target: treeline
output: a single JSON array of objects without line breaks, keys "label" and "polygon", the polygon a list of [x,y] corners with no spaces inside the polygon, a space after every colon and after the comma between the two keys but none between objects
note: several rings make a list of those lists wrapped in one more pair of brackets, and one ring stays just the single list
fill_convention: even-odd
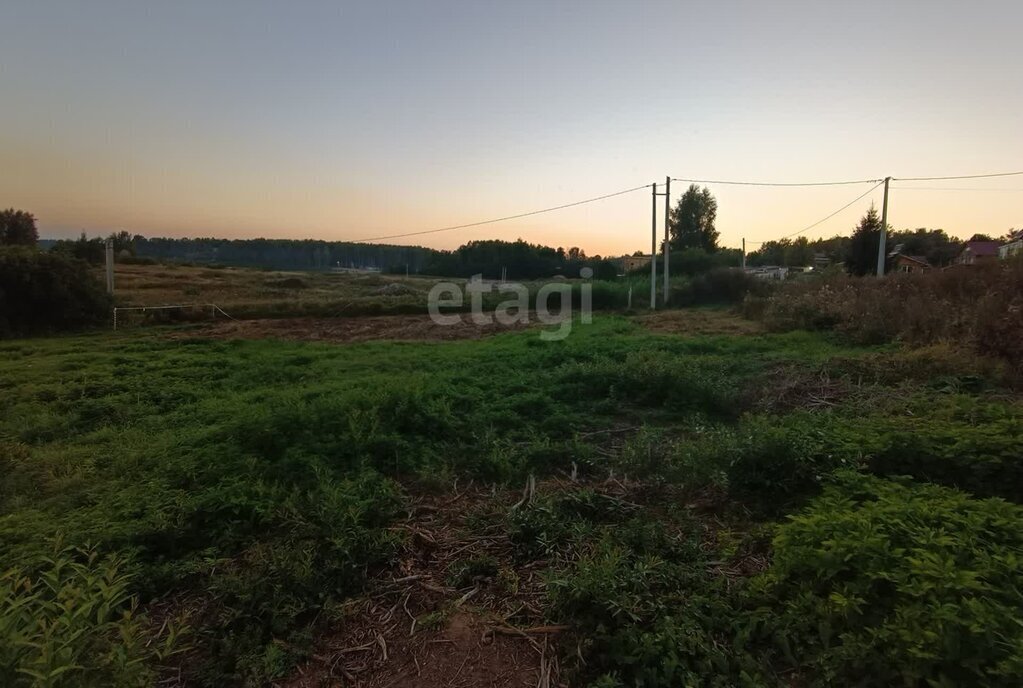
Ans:
[{"label": "treeline", "polygon": [[[857,243],[852,236],[836,236],[826,239],[809,240],[804,237],[765,242],[759,249],[748,254],[746,263],[751,266],[764,266],[768,265],[789,267],[810,266],[822,263],[834,265],[849,265],[863,263],[869,265],[875,264],[880,224],[879,220],[869,212],[861,223],[866,223],[867,241]],[[898,249],[903,255],[920,256],[934,267],[949,265],[962,249],[963,241],[949,235],[942,229],[917,228],[887,232],[886,254]],[[987,236],[977,235],[971,240],[986,240]]]},{"label": "treeline", "polygon": [[579,277],[582,269],[588,267],[594,271],[594,277],[598,279],[615,279],[619,269],[617,263],[599,256],[587,257],[584,251],[575,246],[567,250],[529,243],[522,240],[511,242],[496,240],[470,241],[452,252],[436,252],[424,271],[430,275],[457,277],[467,277],[479,274],[485,279],[499,279],[505,270],[507,278],[516,280],[533,279],[562,275],[568,278]]},{"label": "treeline", "polygon": [[437,251],[417,246],[400,246],[332,241],[280,239],[148,238],[138,235],[133,238],[133,256],[152,259],[291,270],[324,270],[336,267],[374,269],[383,271],[420,273]]},{"label": "treeline", "polygon": [[[451,252],[420,247],[303,240],[274,239],[152,238],[122,232],[111,235],[117,260],[142,262],[147,260],[254,267],[287,270],[325,270],[335,268],[373,269],[396,274],[410,273],[462,278],[480,274],[489,279],[499,279],[504,269],[508,279],[534,279],[555,276],[578,277],[583,267],[590,267],[597,279],[615,279],[619,269],[618,263],[597,256],[589,257],[579,247],[557,248],[528,243],[522,240],[512,242],[497,240],[472,241]],[[48,250],[96,264],[103,263],[105,254],[105,238],[89,237],[83,233],[78,239],[47,242]]]}]

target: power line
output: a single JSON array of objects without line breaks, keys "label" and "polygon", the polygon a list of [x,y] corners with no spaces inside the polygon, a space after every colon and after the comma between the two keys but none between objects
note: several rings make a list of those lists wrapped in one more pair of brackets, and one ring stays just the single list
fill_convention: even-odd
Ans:
[{"label": "power line", "polygon": [[755,186],[778,187],[800,187],[829,186],[850,185],[881,182],[883,179],[854,180],[842,181],[816,182],[787,183],[777,182],[763,182],[741,181],[688,179],[678,178],[672,178],[673,181],[708,184],[735,185]]},{"label": "power line", "polygon": [[599,201],[645,189],[650,189],[650,184],[639,186],[596,197],[547,208],[491,219],[459,225],[399,234],[359,239],[348,240],[352,243],[368,242],[430,234],[474,227],[517,219],[568,208]]},{"label": "power line", "polygon": [[823,218],[799,231],[781,238],[780,240],[788,239],[792,237],[803,233],[823,223],[851,206],[874,191],[884,183],[883,180],[870,189],[835,211]]},{"label": "power line", "polygon": [[986,191],[1023,192],[1023,188],[994,188],[972,187],[924,187],[902,186],[892,186],[892,190],[898,190],[902,191],[906,190],[915,191]]},{"label": "power line", "polygon": [[948,180],[969,179],[990,178],[997,177],[1016,176],[1023,175],[1023,171],[1018,171],[1014,172],[994,173],[986,174],[953,176],[935,177],[926,177],[904,178],[893,177],[892,179],[896,181],[931,181]]}]

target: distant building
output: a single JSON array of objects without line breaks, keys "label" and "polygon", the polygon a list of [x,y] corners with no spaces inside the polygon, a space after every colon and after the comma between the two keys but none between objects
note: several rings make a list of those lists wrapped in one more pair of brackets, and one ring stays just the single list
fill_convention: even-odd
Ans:
[{"label": "distant building", "polygon": [[638,255],[624,256],[619,259],[621,268],[623,275],[635,270],[648,266],[649,266],[652,258],[648,253],[643,255]]},{"label": "distant building", "polygon": [[953,262],[960,265],[970,265],[981,262],[985,262],[995,260],[999,257],[999,243],[996,241],[968,241]]},{"label": "distant building", "polygon": [[891,259],[892,270],[896,272],[911,273],[929,271],[932,267],[924,256],[913,256],[901,254],[897,254]]},{"label": "distant building", "polygon": [[747,267],[745,272],[761,279],[770,280],[782,280],[786,279],[789,270],[787,267],[775,266],[761,266],[757,267]]},{"label": "distant building", "polygon": [[998,247],[998,255],[1000,259],[1004,260],[1010,257],[1023,254],[1023,229],[1020,229],[1010,235],[1010,240]]},{"label": "distant building", "polygon": [[924,256],[916,255],[909,255],[904,252],[904,244],[900,243],[888,254],[887,261],[890,271],[908,273],[929,271],[932,267],[928,261]]}]

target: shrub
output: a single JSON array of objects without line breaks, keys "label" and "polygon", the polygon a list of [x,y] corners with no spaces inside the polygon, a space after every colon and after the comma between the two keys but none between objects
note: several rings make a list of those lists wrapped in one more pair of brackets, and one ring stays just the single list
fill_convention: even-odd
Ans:
[{"label": "shrub", "polygon": [[32,248],[16,247],[0,247],[0,336],[66,329],[73,329],[100,323],[108,316],[110,302],[101,285],[90,273],[86,263],[55,253],[42,253]]},{"label": "shrub", "polygon": [[772,285],[764,280],[756,277],[736,268],[719,268],[694,276],[689,282],[684,282],[673,291],[671,298],[673,304],[684,305],[735,304],[741,303],[748,295],[763,296],[770,292]]},{"label": "shrub", "polygon": [[883,475],[910,475],[916,478],[964,490],[983,497],[998,496],[1013,501],[1023,501],[1023,458],[1020,451],[1020,439],[1023,435],[1023,423],[1018,416],[1007,416],[984,422],[920,422],[913,429],[886,433],[884,445],[870,460],[870,470]]},{"label": "shrub", "polygon": [[775,637],[788,659],[814,671],[820,684],[935,686],[977,685],[1010,686],[1023,682],[1023,624],[1019,586],[1019,553],[1023,547],[1023,509],[997,499],[977,500],[943,487],[897,482],[843,471],[825,494],[779,529],[774,542],[774,563],[757,584],[774,619]]},{"label": "shrub", "polygon": [[949,341],[967,345],[979,352],[999,356],[1023,372],[1023,259],[912,274],[890,274],[883,279],[834,276],[824,280],[789,282],[767,299],[751,299],[744,310],[751,315],[758,315],[769,328],[779,331],[795,329],[832,330],[857,343],[878,343],[896,340],[918,345]]},{"label": "shrub", "polygon": [[716,450],[724,454],[728,486],[731,494],[759,512],[771,515],[781,513],[816,493],[835,470],[841,467],[856,467],[870,450],[869,438],[847,426],[840,418],[798,411],[781,419],[772,417],[749,417],[733,435],[720,438]]},{"label": "shrub", "polygon": [[0,575],[0,682],[5,686],[144,686],[153,684],[150,662],[165,658],[181,650],[181,628],[169,623],[162,637],[154,638],[147,634],[146,624],[135,613],[137,600],[128,593],[133,577],[127,571],[127,561],[117,556],[102,557],[93,549],[59,549],[53,558],[46,559],[44,568],[36,576],[16,569]]},{"label": "shrub", "polygon": [[569,566],[548,576],[547,587],[552,610],[558,620],[570,622],[581,639],[579,651],[586,663],[582,676],[597,678],[596,685],[641,686],[647,687],[765,685],[767,673],[749,646],[756,627],[738,612],[737,599],[725,584],[708,573],[708,564],[696,529],[684,520],[680,522],[667,518],[660,522],[637,517],[603,527],[578,548],[577,557]]},{"label": "shrub", "polygon": [[667,351],[649,350],[627,352],[623,360],[599,357],[583,362],[562,366],[557,372],[559,379],[564,381],[564,392],[574,397],[581,395],[593,398],[613,398],[632,405],[661,407],[675,411],[686,411],[714,416],[735,416],[738,404],[738,388],[719,368],[700,364]]}]

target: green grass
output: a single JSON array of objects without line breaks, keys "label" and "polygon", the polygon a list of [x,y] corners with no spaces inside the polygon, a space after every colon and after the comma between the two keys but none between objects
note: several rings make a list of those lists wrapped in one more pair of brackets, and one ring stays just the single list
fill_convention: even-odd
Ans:
[{"label": "green grass", "polygon": [[[1017,494],[1021,406],[1009,396],[992,396],[1002,385],[996,373],[971,371],[967,381],[940,357],[926,364],[893,347],[858,347],[807,332],[738,337],[653,335],[622,317],[604,316],[560,342],[542,342],[533,330],[476,341],[337,345],[272,341],[169,340],[157,330],[0,342],[0,561],[22,580],[45,574],[55,539],[115,559],[128,591],[145,608],[155,600],[177,599],[200,652],[196,671],[207,684],[267,681],[285,674],[297,657],[281,647],[304,648],[345,598],[359,594],[368,574],[392,561],[399,537],[389,527],[411,490],[442,486],[457,478],[517,485],[528,475],[562,475],[577,466],[583,479],[626,473],[657,492],[640,510],[590,490],[555,500],[545,497],[507,523],[524,557],[550,557],[551,619],[571,622],[585,634],[592,662],[579,676],[648,687],[719,672],[707,685],[771,681],[789,662],[808,674],[837,666],[773,651],[707,650],[768,633],[734,621],[747,602],[706,565],[739,546],[723,534],[708,551],[694,514],[678,506],[700,490],[723,496],[715,508],[742,538],[809,504],[840,468],[899,474],[971,491],[978,496]],[[818,379],[825,368],[842,393],[827,408],[794,408],[772,400],[780,370],[797,381]],[[467,561],[453,575],[460,583],[493,573],[491,561]],[[1,654],[0,678],[40,660],[30,652],[13,660]],[[635,426],[622,445],[607,449],[604,429]],[[130,658],[153,670],[162,660],[127,644]],[[66,685],[95,670],[96,666],[68,671]],[[678,670],[651,664],[658,657],[676,657]],[[648,657],[641,647],[673,648]],[[1004,517],[1023,521],[1014,505]],[[0,592],[11,605],[20,592]]]}]

